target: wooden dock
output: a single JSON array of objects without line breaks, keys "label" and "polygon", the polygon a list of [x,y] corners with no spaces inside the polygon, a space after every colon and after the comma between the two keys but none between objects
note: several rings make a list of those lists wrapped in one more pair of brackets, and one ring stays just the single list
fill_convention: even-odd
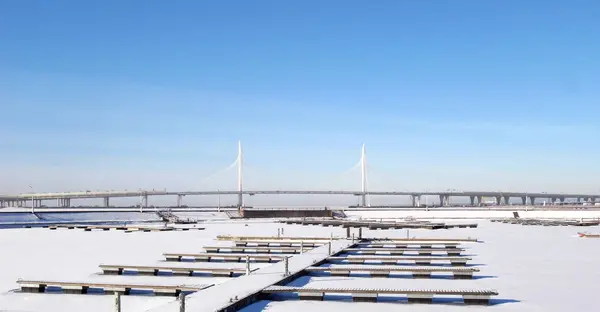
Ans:
[{"label": "wooden dock", "polygon": [[73,282],[49,281],[17,280],[22,292],[35,293],[41,293],[45,292],[50,288],[60,288],[64,293],[71,294],[87,294],[90,289],[96,289],[103,292],[104,294],[117,293],[124,295],[130,295],[132,290],[152,291],[157,296],[177,296],[183,292],[195,292],[213,286],[213,284],[205,285],[183,286],[150,285],[140,284],[123,284],[101,283]]},{"label": "wooden dock", "polygon": [[430,265],[433,263],[441,263],[450,264],[453,266],[465,266],[468,261],[473,259],[469,257],[456,257],[436,256],[432,257],[420,256],[385,256],[349,255],[347,256],[334,256],[327,259],[330,262],[337,262],[335,261],[347,262],[351,264],[363,264],[367,261],[378,261],[384,264],[397,265],[399,262],[404,263],[408,263],[420,265]]},{"label": "wooden dock", "polygon": [[377,266],[373,267],[365,266],[337,266],[333,267],[310,267],[304,270],[310,272],[325,272],[329,273],[333,276],[350,276],[351,273],[369,273],[373,277],[390,277],[390,274],[395,273],[410,273],[415,278],[431,278],[432,273],[450,273],[456,279],[472,279],[474,272],[479,272],[479,268],[435,267],[422,267],[400,266]]},{"label": "wooden dock", "polygon": [[189,267],[178,267],[156,266],[146,266],[124,265],[111,265],[101,264],[99,266],[105,275],[122,275],[124,272],[129,271],[137,272],[138,275],[158,276],[160,272],[169,273],[180,276],[194,276],[194,273],[199,274],[197,273],[209,274],[216,277],[232,277],[237,274],[238,275],[245,274],[245,269],[237,268],[211,268]]},{"label": "wooden dock", "polygon": [[194,227],[156,227],[146,226],[124,225],[84,225],[70,224],[68,225],[55,225],[47,226],[47,228],[51,230],[64,229],[83,229],[84,231],[101,230],[105,231],[114,230],[118,230],[128,232],[136,232],[134,231],[148,232],[178,231],[200,230],[204,230],[206,228]]},{"label": "wooden dock", "polygon": [[416,248],[433,248],[434,246],[438,246],[442,248],[457,248],[461,243],[453,243],[435,242],[431,243],[425,242],[418,242],[396,243],[391,242],[387,243],[383,243],[375,242],[377,243],[369,242],[363,242],[356,245],[363,248],[407,248],[411,247]]},{"label": "wooden dock", "polygon": [[[242,242],[246,241],[255,243],[261,241],[267,241],[270,243],[274,243],[282,241],[287,243],[292,242],[300,243],[301,241],[308,242],[316,242],[324,244],[330,240],[347,239],[346,237],[332,236],[334,237],[314,237],[308,236],[304,237],[288,236],[242,236],[220,235],[217,236],[217,240]],[[482,242],[474,238],[419,238],[415,237],[409,238],[373,238],[363,237],[362,242],[374,240],[377,243],[422,243],[428,243],[432,244],[439,243],[478,243]]]},{"label": "wooden dock", "polygon": [[326,244],[323,242],[297,241],[262,241],[234,241],[235,246],[239,246],[241,247],[248,246],[269,247],[273,247],[277,246],[282,247],[300,247],[301,245],[305,247],[316,247]]},{"label": "wooden dock", "polygon": [[322,301],[325,295],[330,294],[351,294],[353,301],[362,302],[377,302],[378,295],[407,295],[409,303],[432,303],[434,296],[460,296],[465,304],[482,305],[489,305],[489,301],[492,296],[497,296],[498,292],[494,290],[439,290],[395,289],[341,288],[322,288],[300,287],[276,286],[273,286],[263,289],[262,293],[267,294],[292,293],[297,293],[301,300],[315,300]]},{"label": "wooden dock", "polygon": [[163,253],[167,261],[181,261],[185,259],[193,260],[199,262],[208,262],[217,260],[224,262],[245,262],[247,256],[251,262],[262,262],[267,263],[274,262],[278,262],[284,259],[286,257],[281,255],[257,254],[239,254],[217,253]]},{"label": "wooden dock", "polygon": [[[304,274],[304,269],[311,266],[319,265],[324,261],[328,253],[328,246],[320,246],[301,255],[296,255],[289,258],[289,273],[285,273],[285,262],[281,262],[261,268],[251,274],[238,277],[232,282],[218,284],[205,290],[192,294],[187,297],[186,303],[190,305],[185,308],[191,311],[217,311],[221,312],[238,311],[251,304],[258,301],[262,290],[274,284],[283,284],[288,283]],[[334,254],[338,253],[352,245],[352,240],[336,240],[332,242],[331,251]],[[167,305],[158,307],[148,312],[177,311],[177,302],[173,302]]]},{"label": "wooden dock", "polygon": [[341,239],[345,239],[345,237],[334,236],[332,237],[324,236],[326,237],[310,237],[312,236],[305,237],[283,236],[240,236],[222,235],[218,235],[216,240],[235,241],[268,241],[272,242],[281,241],[295,241],[299,243],[301,241],[308,241],[306,242],[314,241],[321,242],[325,243],[331,239],[336,240]]},{"label": "wooden dock", "polygon": [[491,219],[490,222],[499,222],[507,224],[518,224],[522,225],[543,226],[576,226],[580,227],[589,226],[596,226],[600,225],[600,220],[566,220],[544,219],[515,218],[503,218],[501,219]]},{"label": "wooden dock", "polygon": [[311,225],[350,228],[359,228],[364,227],[373,230],[405,229],[426,229],[433,230],[440,229],[463,228],[475,228],[479,225],[477,223],[459,224],[448,224],[441,222],[434,223],[427,221],[394,222],[363,221],[333,220],[287,220],[279,222],[288,224]]},{"label": "wooden dock", "polygon": [[382,253],[387,253],[391,255],[397,255],[414,254],[423,255],[442,254],[450,256],[460,256],[462,251],[465,249],[459,248],[388,248],[382,247],[384,248],[349,248],[344,251],[349,252],[367,255],[372,255]]},{"label": "wooden dock", "polygon": [[314,247],[306,247],[302,248],[298,246],[299,247],[289,247],[273,246],[269,247],[247,246],[242,247],[236,246],[204,246],[203,248],[209,253],[225,253],[230,252],[253,253],[268,253],[291,254],[300,254],[302,249],[303,253],[310,250]]}]

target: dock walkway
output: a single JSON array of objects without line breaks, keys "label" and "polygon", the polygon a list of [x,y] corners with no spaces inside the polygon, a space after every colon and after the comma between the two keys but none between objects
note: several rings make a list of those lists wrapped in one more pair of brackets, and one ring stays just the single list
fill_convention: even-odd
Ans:
[{"label": "dock walkway", "polygon": [[[328,246],[325,245],[308,251],[303,254],[290,257],[288,261],[288,267],[290,272],[289,276],[283,276],[285,265],[283,261],[255,271],[250,275],[239,277],[235,279],[235,285],[228,282],[223,283],[190,295],[186,297],[186,308],[192,311],[219,311],[223,312],[232,311],[236,311],[238,306],[244,306],[250,301],[255,300],[254,295],[260,294],[262,290],[277,284],[298,274],[302,274],[305,269],[326,260],[329,256],[328,251]],[[331,250],[333,254],[337,253],[353,245],[352,240],[341,239],[332,241]],[[158,307],[149,312],[161,312],[178,311],[178,303],[175,302],[170,304]]]}]

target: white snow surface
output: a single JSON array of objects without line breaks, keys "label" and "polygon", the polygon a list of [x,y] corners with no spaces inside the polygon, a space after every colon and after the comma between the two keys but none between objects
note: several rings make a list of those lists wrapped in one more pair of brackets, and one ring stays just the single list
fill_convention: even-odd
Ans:
[{"label": "white snow surface", "polygon": [[[495,289],[501,294],[495,298],[498,304],[487,307],[452,305],[431,305],[396,303],[353,303],[346,301],[309,302],[296,300],[284,301],[260,301],[242,311],[300,311],[310,309],[317,311],[485,311],[597,311],[597,284],[600,279],[600,239],[578,238],[575,234],[579,231],[598,233],[600,228],[554,227],[511,225],[478,220],[479,229],[410,230],[410,236],[422,237],[453,238],[477,237],[485,243],[465,243],[466,254],[473,254],[471,263],[480,269],[475,275],[482,277],[474,280],[424,279],[310,276],[293,281],[290,285],[318,287],[356,287],[430,289]],[[234,223],[208,223],[205,231],[141,232],[125,233],[121,231],[91,231],[60,229],[54,231],[40,228],[0,230],[0,311],[22,312],[27,311],[87,311],[91,312],[112,311],[113,296],[93,295],[40,294],[18,293],[16,279],[142,283],[167,285],[184,284],[190,285],[227,283],[231,288],[242,287],[243,279],[231,278],[154,276],[101,276],[98,264],[108,264],[244,268],[244,263],[189,262],[183,263],[164,262],[163,252],[202,252],[202,246],[231,244],[231,242],[213,241],[217,235],[277,235],[277,228],[285,228],[284,236],[344,236],[346,232],[344,228],[332,227],[289,225],[277,223],[247,223],[238,221]],[[165,311],[175,299],[169,297],[123,296],[123,312],[138,311]],[[406,237],[406,230],[363,230],[363,237]],[[252,268],[265,267],[271,264],[253,264]],[[191,311],[204,311],[200,305]],[[569,214],[560,218],[576,218]],[[363,218],[371,216],[361,212]]]}]

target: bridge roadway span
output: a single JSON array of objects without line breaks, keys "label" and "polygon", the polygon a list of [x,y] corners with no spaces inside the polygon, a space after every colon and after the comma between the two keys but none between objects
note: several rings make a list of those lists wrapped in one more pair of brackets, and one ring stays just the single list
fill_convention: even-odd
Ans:
[{"label": "bridge roadway span", "polygon": [[[281,282],[285,282],[292,279],[306,268],[317,265],[329,257],[327,244],[298,255],[289,258],[288,266],[290,275],[284,276],[285,263],[282,261],[257,270],[248,275],[242,276],[186,296],[186,310],[193,311],[238,311],[233,306],[242,307],[253,301],[253,297],[259,293],[264,289]],[[332,254],[336,254],[353,245],[352,240],[342,239],[340,240],[333,240],[331,247]],[[150,312],[174,312],[179,311],[179,306],[178,302],[174,302],[150,310]]]},{"label": "bridge roadway span", "polygon": [[365,192],[357,191],[329,190],[281,190],[227,191],[186,191],[182,192],[170,191],[98,191],[51,193],[41,193],[10,195],[0,195],[0,207],[15,205],[24,206],[26,201],[34,200],[34,206],[39,207],[42,200],[58,200],[58,207],[70,207],[70,199],[90,199],[95,198],[104,199],[104,205],[108,207],[110,198],[125,197],[141,197],[144,206],[148,205],[148,196],[177,196],[177,207],[181,207],[182,197],[187,196],[224,195],[235,195],[240,196],[238,206],[242,206],[241,195],[338,195],[367,196],[411,196],[413,206],[421,206],[421,196],[433,195],[439,197],[442,206],[448,206],[450,197],[470,197],[471,205],[477,203],[481,204],[484,197],[490,197],[495,199],[496,204],[500,204],[502,200],[508,205],[510,198],[520,198],[524,205],[528,199],[532,205],[536,199],[547,198],[553,203],[559,200],[563,202],[567,199],[575,199],[579,202],[584,201],[593,203],[600,198],[600,194],[554,193],[504,192],[494,191],[465,191],[461,192],[443,191],[439,192],[433,191],[418,192],[412,191],[369,191]]}]

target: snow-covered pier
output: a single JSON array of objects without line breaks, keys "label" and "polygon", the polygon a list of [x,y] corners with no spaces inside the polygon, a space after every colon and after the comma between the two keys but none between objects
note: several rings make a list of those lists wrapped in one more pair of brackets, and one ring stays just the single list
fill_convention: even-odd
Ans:
[{"label": "snow-covered pier", "polygon": [[[293,280],[307,268],[325,261],[329,255],[329,246],[322,246],[296,256],[288,258],[287,271],[285,262],[281,261],[270,266],[262,268],[249,275],[236,278],[234,287],[226,283],[220,284],[188,296],[186,300],[190,310],[205,311],[220,311],[224,312],[235,311],[258,300],[258,297],[262,290],[276,284],[283,283]],[[336,254],[353,245],[353,240],[341,239],[331,241],[331,253]],[[176,303],[171,303],[172,307],[160,307],[151,311],[155,312],[164,311],[175,311]]]}]

